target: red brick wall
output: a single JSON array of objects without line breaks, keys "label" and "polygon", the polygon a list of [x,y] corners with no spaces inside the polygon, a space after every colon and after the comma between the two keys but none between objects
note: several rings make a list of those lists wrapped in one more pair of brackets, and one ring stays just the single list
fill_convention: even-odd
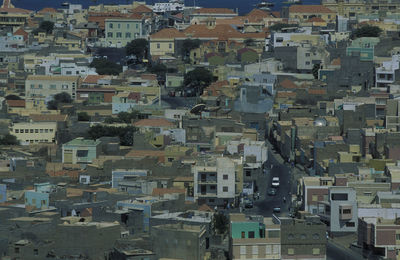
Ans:
[{"label": "red brick wall", "polygon": [[376,245],[392,245],[396,244],[395,235],[395,230],[383,230],[378,227],[378,230],[376,230]]}]

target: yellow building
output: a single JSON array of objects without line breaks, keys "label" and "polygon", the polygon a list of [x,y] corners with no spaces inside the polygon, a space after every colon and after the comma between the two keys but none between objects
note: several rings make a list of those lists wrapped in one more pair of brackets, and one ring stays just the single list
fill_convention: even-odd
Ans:
[{"label": "yellow building", "polygon": [[322,5],[293,5],[289,7],[289,19],[297,21],[301,23],[303,23],[310,19],[314,17],[316,17],[320,18],[329,23],[335,23],[336,19],[336,12]]},{"label": "yellow building", "polygon": [[57,122],[25,122],[23,123],[15,123],[11,125],[10,130],[10,134],[16,136],[19,141],[23,144],[42,143],[55,143],[57,134]]},{"label": "yellow building", "polygon": [[11,0],[3,0],[3,3],[0,9],[0,27],[19,27],[25,25],[32,11],[19,8],[16,8],[12,5]]},{"label": "yellow building", "polygon": [[150,36],[150,52],[151,56],[175,55],[175,39],[184,39],[186,38],[185,34],[179,31],[174,28],[165,28],[155,33]]},{"label": "yellow building", "polygon": [[61,112],[58,110],[48,110],[47,107],[45,100],[26,99],[26,100],[7,101],[7,113],[10,114],[17,114],[21,116],[28,116],[31,114],[50,114],[55,115],[53,114],[58,114]]},{"label": "yellow building", "polygon": [[79,76],[49,76],[35,75],[31,75],[26,79],[25,86],[25,94],[26,98],[40,99],[43,98],[43,99],[63,92],[70,94],[71,98],[75,100],[76,94],[76,90],[79,86]]},{"label": "yellow building", "polygon": [[367,5],[363,2],[365,1],[351,1],[335,0],[333,1],[322,1],[322,5],[337,13],[339,15],[348,18],[356,18],[358,14],[359,15],[365,15],[366,13],[366,7]]}]

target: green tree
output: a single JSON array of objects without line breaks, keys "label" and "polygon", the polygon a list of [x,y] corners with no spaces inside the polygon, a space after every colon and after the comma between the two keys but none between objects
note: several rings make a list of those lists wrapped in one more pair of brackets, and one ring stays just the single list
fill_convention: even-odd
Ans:
[{"label": "green tree", "polygon": [[134,39],[126,45],[125,50],[126,48],[126,53],[129,57],[129,55],[135,55],[138,61],[142,61],[143,58],[147,57],[148,49],[149,42],[145,39]]},{"label": "green tree", "polygon": [[96,72],[101,75],[120,75],[118,74],[122,72],[122,66],[106,59],[104,58],[96,58],[98,59],[94,59],[90,65],[90,67],[92,67],[96,68]]},{"label": "green tree", "polygon": [[208,70],[204,68],[200,67],[198,67],[184,75],[184,84],[185,86],[190,88],[195,89],[196,93],[197,93],[201,94],[202,90],[211,83],[212,83],[214,78],[212,73]]},{"label": "green tree", "polygon": [[312,69],[312,73],[315,79],[318,79],[319,68],[320,70],[321,66],[318,62],[318,64],[314,64],[313,68]]},{"label": "green tree", "polygon": [[19,143],[19,142],[16,137],[16,136],[10,134],[6,134],[5,136],[0,138],[0,145],[18,145]]},{"label": "green tree", "polygon": [[21,100],[21,97],[20,97],[16,95],[11,94],[9,95],[8,95],[4,98],[7,100]]},{"label": "green tree", "polygon": [[85,112],[82,112],[78,113],[78,121],[90,121],[90,116]]},{"label": "green tree", "polygon": [[184,60],[188,60],[187,59],[190,55],[190,51],[191,51],[199,47],[201,43],[200,40],[196,39],[185,39],[182,44],[182,48],[181,49],[182,53],[181,54]]},{"label": "green tree", "polygon": [[223,213],[219,212],[214,214],[214,226],[217,232],[217,233],[221,234],[225,234],[225,233],[228,229],[229,221],[227,217]]},{"label": "green tree", "polygon": [[382,31],[379,27],[375,26],[368,25],[364,25],[359,28],[355,30],[353,34],[353,38],[368,37],[379,37]]},{"label": "green tree", "polygon": [[101,137],[119,137],[120,141],[120,144],[123,145],[129,146],[133,145],[133,133],[137,131],[136,127],[131,126],[123,127],[105,126],[101,125],[96,125],[89,128],[88,135],[91,139],[95,140]]},{"label": "green tree", "polygon": [[64,92],[60,93],[59,93],[55,95],[54,94],[53,100],[49,101],[47,104],[47,108],[51,110],[57,110],[59,106],[59,104],[64,103],[72,103],[72,99],[70,95],[68,93]]},{"label": "green tree", "polygon": [[149,69],[150,72],[158,75],[159,76],[165,76],[166,72],[167,74],[167,70],[168,70],[166,65],[162,64],[157,64],[153,66]]}]

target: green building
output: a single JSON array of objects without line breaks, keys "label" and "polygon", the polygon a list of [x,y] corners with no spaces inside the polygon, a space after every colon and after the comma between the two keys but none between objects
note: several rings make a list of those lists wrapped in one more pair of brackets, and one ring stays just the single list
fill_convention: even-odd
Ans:
[{"label": "green building", "polygon": [[62,145],[62,162],[64,163],[77,164],[81,163],[85,164],[88,163],[92,163],[93,159],[97,158],[100,150],[100,140],[92,140],[81,138],[77,138],[69,142]]},{"label": "green building", "polygon": [[349,56],[355,55],[355,54],[360,56],[360,60],[363,61],[373,61],[374,57],[374,48],[380,41],[381,40],[377,37],[362,37],[356,39],[352,41],[351,45],[346,49],[346,55]]},{"label": "green building", "polygon": [[184,77],[183,75],[175,74],[167,74],[166,77],[166,87],[169,88],[178,88],[182,86],[183,86]]},{"label": "green building", "polygon": [[143,29],[142,22],[143,22],[141,18],[111,18],[105,20],[105,36],[106,44],[109,46],[121,47],[125,47],[127,43],[135,39],[143,37]]}]

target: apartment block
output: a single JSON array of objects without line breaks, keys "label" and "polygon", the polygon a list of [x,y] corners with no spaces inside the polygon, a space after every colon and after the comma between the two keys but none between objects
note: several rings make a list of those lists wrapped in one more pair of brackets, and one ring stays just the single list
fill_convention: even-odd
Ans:
[{"label": "apartment block", "polygon": [[212,205],[220,205],[220,206],[235,202],[236,193],[235,189],[236,169],[234,161],[228,158],[220,157],[213,160],[209,157],[204,161],[200,161],[194,166],[192,166],[192,171],[194,178],[194,196],[199,205],[205,204]]},{"label": "apartment block", "polygon": [[265,218],[262,216],[247,216],[243,214],[230,214],[230,259],[281,259],[280,230],[280,224],[278,218]]},{"label": "apartment block", "polygon": [[44,143],[55,143],[57,138],[57,122],[24,122],[22,123],[13,123],[10,128],[10,134],[16,136],[19,141],[23,144]]},{"label": "apartment block", "polygon": [[31,75],[26,79],[25,84],[25,96],[28,98],[42,99],[49,98],[57,94],[64,92],[68,93],[72,99],[76,99],[76,91],[79,86],[79,76],[57,76]]},{"label": "apartment block", "polygon": [[142,20],[140,15],[135,15],[131,17],[111,18],[105,20],[105,41],[108,46],[117,47],[124,47],[130,42],[135,39],[143,37]]},{"label": "apartment block", "polygon": [[80,163],[92,163],[93,159],[97,158],[99,154],[100,150],[100,140],[89,140],[81,138],[77,138],[62,145],[62,162],[65,163],[75,164]]}]

